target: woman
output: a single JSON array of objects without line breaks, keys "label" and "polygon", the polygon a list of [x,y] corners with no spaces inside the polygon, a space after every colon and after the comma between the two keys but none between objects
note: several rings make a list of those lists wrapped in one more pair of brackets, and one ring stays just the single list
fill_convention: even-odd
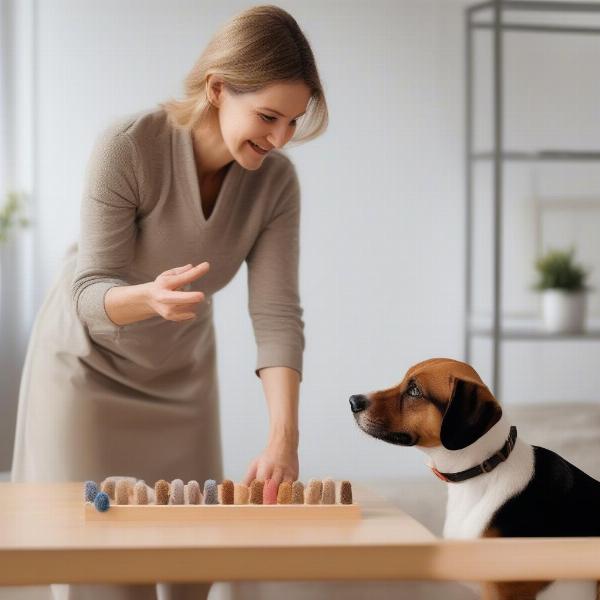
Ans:
[{"label": "woman", "polygon": [[[291,140],[309,140],[325,130],[328,111],[311,48],[294,19],[282,9],[267,6],[250,9],[235,17],[214,37],[187,78],[185,98],[120,122],[100,137],[90,161],[82,207],[79,249],[71,254],[38,315],[31,338],[21,387],[13,467],[13,481],[101,480],[111,474],[133,475],[152,484],[159,479],[222,479],[212,295],[231,280],[245,259],[248,267],[249,304],[258,350],[256,373],[261,378],[270,416],[270,433],[265,449],[250,465],[245,479],[294,480],[298,475],[298,395],[304,340],[298,291],[299,185],[290,159],[276,151]],[[91,597],[155,598],[155,586],[55,586],[55,596],[74,598]],[[208,585],[161,586],[161,597],[203,597],[208,593]]]}]

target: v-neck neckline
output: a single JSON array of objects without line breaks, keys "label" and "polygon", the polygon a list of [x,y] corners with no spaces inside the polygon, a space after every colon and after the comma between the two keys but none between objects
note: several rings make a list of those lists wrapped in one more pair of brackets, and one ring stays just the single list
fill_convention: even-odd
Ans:
[{"label": "v-neck neckline", "polygon": [[[209,221],[216,210],[216,208],[219,203],[219,197],[229,172],[233,166],[233,161],[224,167],[224,174],[219,174],[218,189],[216,196],[213,200],[207,195],[206,199],[203,193],[202,183],[198,176],[199,194],[201,211],[207,222]],[[208,187],[204,187],[205,191],[214,191]],[[205,200],[207,203],[206,207],[204,204]]]},{"label": "v-neck neckline", "polygon": [[238,180],[240,174],[243,170],[241,166],[234,160],[229,166],[221,184],[219,191],[212,210],[208,218],[204,214],[198,173],[196,165],[193,143],[193,137],[191,129],[183,132],[185,139],[184,144],[187,173],[186,172],[190,185],[190,193],[188,197],[192,205],[192,208],[199,224],[203,227],[211,227],[218,219],[220,214],[225,210],[222,206],[230,194],[225,193],[234,180]]}]

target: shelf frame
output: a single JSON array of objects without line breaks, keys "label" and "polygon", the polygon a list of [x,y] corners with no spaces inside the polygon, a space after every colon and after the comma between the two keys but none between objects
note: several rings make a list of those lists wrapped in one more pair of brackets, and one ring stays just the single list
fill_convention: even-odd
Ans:
[{"label": "shelf frame", "polygon": [[[571,150],[542,150],[533,152],[519,151],[506,151],[501,154],[504,161],[515,161],[536,162],[549,161],[572,162],[589,162],[600,161],[600,151],[591,151],[583,150],[579,151]],[[469,159],[473,161],[485,161],[494,160],[494,154],[491,152],[473,152]]]},{"label": "shelf frame", "polygon": [[[539,329],[527,328],[529,329],[509,328],[503,328],[499,333],[502,340],[542,341],[561,341],[568,340],[589,341],[600,340],[600,330],[593,330],[581,332],[549,333]],[[492,329],[484,327],[472,327],[469,334],[473,337],[489,337]]]},{"label": "shelf frame", "polygon": [[[512,161],[536,162],[541,161],[581,162],[600,161],[600,151],[548,149],[531,152],[515,151],[506,151],[504,147],[504,84],[503,77],[505,36],[507,32],[542,34],[600,35],[600,27],[551,25],[540,23],[516,23],[505,20],[506,13],[524,12],[583,13],[595,13],[600,15],[600,3],[586,2],[563,2],[555,0],[536,1],[526,0],[489,0],[468,6],[465,10],[465,131],[465,248],[464,355],[467,362],[471,361],[473,349],[473,338],[484,335],[490,337],[492,345],[492,373],[490,387],[497,397],[501,398],[502,367],[501,360],[501,342],[505,340],[553,340],[576,339],[595,340],[600,338],[600,332],[586,332],[582,334],[551,335],[534,331],[525,332],[502,327],[502,283],[503,265],[501,252],[504,184],[504,163]],[[492,278],[492,313],[491,326],[487,328],[475,328],[471,326],[473,278],[473,173],[475,162],[492,161],[493,209],[492,247],[493,251]],[[493,100],[493,148],[487,152],[475,152],[474,147],[474,33],[490,31],[492,36]],[[481,20],[482,13],[492,18],[489,22]]]},{"label": "shelf frame", "polygon": [[[593,35],[600,34],[600,27],[572,26],[548,25],[543,25],[523,23],[506,23],[502,25],[502,31],[519,32],[555,33],[566,34],[584,34]],[[484,30],[494,29],[494,24],[485,22],[477,22],[473,24],[473,29]]]},{"label": "shelf frame", "polygon": [[[500,0],[503,9],[507,11],[538,12],[575,12],[580,13],[595,12],[600,13],[600,4],[593,2],[563,2],[555,0],[536,1],[528,0]],[[469,15],[488,9],[495,9],[499,0],[489,0],[468,6],[466,10]]]}]

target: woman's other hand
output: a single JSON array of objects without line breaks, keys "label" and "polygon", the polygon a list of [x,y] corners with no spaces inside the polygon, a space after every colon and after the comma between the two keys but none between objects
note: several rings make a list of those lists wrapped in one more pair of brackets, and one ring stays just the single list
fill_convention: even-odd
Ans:
[{"label": "woman's other hand", "polygon": [[163,272],[152,282],[128,286],[115,286],[109,289],[105,295],[104,300],[106,314],[113,323],[120,326],[129,324],[154,317],[159,315],[168,320],[179,321],[196,318],[196,306],[206,298],[202,292],[182,291],[178,289],[205,275],[209,269],[209,265],[206,261],[194,267],[190,264]]},{"label": "woman's other hand", "polygon": [[268,479],[272,479],[276,481],[278,486],[282,481],[294,481],[298,478],[299,466],[297,444],[286,442],[271,442],[260,455],[251,462],[243,482],[248,487],[254,479],[265,481]]},{"label": "woman's other hand", "polygon": [[165,271],[157,276],[155,280],[147,285],[147,304],[157,314],[167,320],[180,321],[196,318],[195,310],[198,304],[204,301],[205,297],[204,293],[193,291],[180,291],[181,288],[206,275],[210,267],[208,262],[203,262],[194,267],[190,264]]}]

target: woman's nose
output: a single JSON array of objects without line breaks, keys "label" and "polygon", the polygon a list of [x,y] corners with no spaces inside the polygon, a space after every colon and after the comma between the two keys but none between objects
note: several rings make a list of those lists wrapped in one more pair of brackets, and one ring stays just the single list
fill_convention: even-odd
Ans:
[{"label": "woman's nose", "polygon": [[276,148],[281,148],[290,140],[291,134],[284,128],[279,128],[271,132],[268,138],[269,143]]}]

